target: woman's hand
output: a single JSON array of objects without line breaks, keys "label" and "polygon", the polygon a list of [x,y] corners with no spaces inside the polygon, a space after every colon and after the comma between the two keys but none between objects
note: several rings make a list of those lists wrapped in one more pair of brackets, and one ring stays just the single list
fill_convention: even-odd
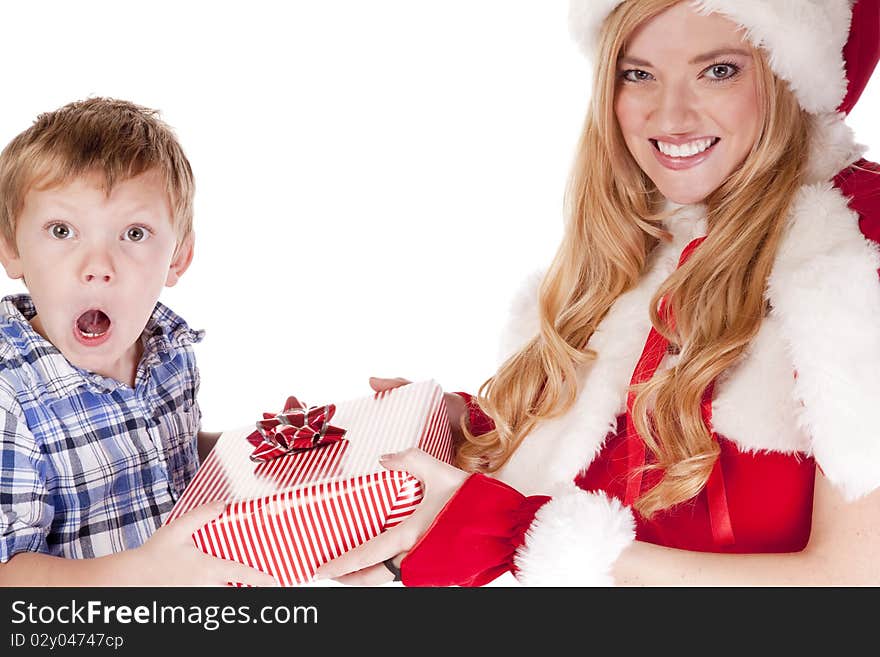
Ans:
[{"label": "woman's hand", "polygon": [[[453,444],[458,444],[463,438],[461,424],[462,418],[465,412],[465,402],[462,397],[454,393],[444,392],[444,399],[453,439]],[[377,392],[382,392],[406,385],[412,382],[407,379],[398,377],[396,378],[388,378],[370,377],[369,382],[371,388]]]},{"label": "woman's hand", "polygon": [[161,527],[141,546],[126,552],[131,568],[130,575],[137,580],[137,585],[168,586],[222,586],[231,582],[254,586],[277,586],[275,579],[270,575],[240,563],[226,560],[206,554],[197,548],[192,539],[192,534],[219,515],[225,508],[225,503],[217,502],[202,505],[188,512],[167,525]]},{"label": "woman's hand", "polygon": [[323,579],[332,578],[344,584],[363,585],[378,585],[393,581],[393,575],[383,562],[391,557],[398,567],[402,559],[432,524],[435,518],[469,475],[465,472],[436,459],[419,448],[411,448],[395,454],[383,455],[379,461],[386,469],[407,471],[420,480],[423,486],[423,498],[411,515],[401,523],[361,545],[330,561],[319,568],[314,577]]}]

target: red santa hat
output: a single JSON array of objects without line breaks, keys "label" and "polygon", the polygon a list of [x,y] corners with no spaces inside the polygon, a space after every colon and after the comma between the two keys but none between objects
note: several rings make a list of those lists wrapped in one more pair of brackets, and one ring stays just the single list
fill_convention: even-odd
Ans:
[{"label": "red santa hat", "polygon": [[[803,109],[814,115],[836,111],[849,112],[863,90],[880,56],[880,0],[686,0],[701,14],[718,13],[737,23],[745,30],[745,36],[753,45],[767,51],[770,68],[782,79],[787,81]],[[599,32],[604,20],[623,0],[571,0],[569,17],[571,33],[586,55],[593,60],[597,48]]]}]

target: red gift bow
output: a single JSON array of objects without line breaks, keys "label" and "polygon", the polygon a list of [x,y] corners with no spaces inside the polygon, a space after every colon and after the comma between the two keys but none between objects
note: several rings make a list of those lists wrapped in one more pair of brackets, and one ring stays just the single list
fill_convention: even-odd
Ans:
[{"label": "red gift bow", "polygon": [[246,437],[255,448],[250,457],[251,461],[265,462],[293,452],[302,451],[337,442],[345,436],[346,430],[328,424],[336,411],[335,405],[306,407],[296,397],[291,396],[287,400],[281,414],[263,413],[263,420],[256,422],[257,430]]}]

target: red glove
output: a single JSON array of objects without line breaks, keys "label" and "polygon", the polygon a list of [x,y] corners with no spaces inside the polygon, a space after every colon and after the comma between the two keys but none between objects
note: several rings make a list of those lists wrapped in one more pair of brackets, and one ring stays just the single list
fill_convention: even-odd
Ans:
[{"label": "red glove", "polygon": [[505,572],[514,569],[513,561],[514,553],[523,544],[526,531],[531,524],[538,509],[549,500],[548,496],[525,496],[503,482],[481,474],[475,474],[470,476],[444,507],[427,532],[401,562],[402,582],[408,586],[481,586],[490,582]]}]

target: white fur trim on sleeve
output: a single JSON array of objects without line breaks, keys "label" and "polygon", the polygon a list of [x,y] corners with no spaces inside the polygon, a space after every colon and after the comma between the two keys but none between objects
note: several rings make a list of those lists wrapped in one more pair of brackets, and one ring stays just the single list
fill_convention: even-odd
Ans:
[{"label": "white fur trim on sleeve", "polygon": [[526,534],[524,545],[515,553],[514,562],[519,571],[517,577],[522,584],[528,586],[611,586],[614,582],[610,571],[621,552],[635,540],[635,522],[631,511],[615,498],[611,498],[600,492],[587,492],[569,485],[566,491],[555,496],[540,508]]}]

